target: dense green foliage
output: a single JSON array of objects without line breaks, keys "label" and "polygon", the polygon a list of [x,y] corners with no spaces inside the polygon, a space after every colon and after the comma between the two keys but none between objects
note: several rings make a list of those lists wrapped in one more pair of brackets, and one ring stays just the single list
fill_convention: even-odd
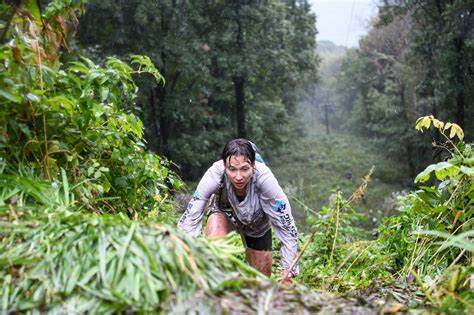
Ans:
[{"label": "dense green foliage", "polygon": [[81,20],[78,32],[78,43],[94,56],[113,55],[125,56],[131,53],[148,54],[165,78],[166,84],[162,86],[150,81],[140,83],[142,92],[139,104],[146,129],[148,148],[168,157],[180,166],[180,174],[185,178],[197,179],[220,152],[223,143],[236,136],[245,136],[257,143],[268,159],[275,157],[282,145],[291,139],[291,124],[296,106],[304,87],[315,81],[317,64],[315,53],[315,19],[306,0],[292,1],[153,1],[138,0],[125,2],[107,1],[91,1],[87,7],[87,13]]},{"label": "dense green foliage", "polygon": [[[380,228],[380,239],[383,243],[384,250],[391,255],[391,263],[396,269],[400,277],[406,277],[413,273],[419,282],[424,281],[421,285],[428,299],[435,305],[449,308],[455,305],[473,307],[474,297],[469,279],[471,262],[474,249],[471,238],[473,234],[474,214],[474,158],[471,144],[467,144],[462,141],[464,136],[462,129],[456,124],[444,123],[431,116],[417,120],[417,129],[429,128],[431,123],[448,142],[442,149],[451,153],[445,161],[430,165],[416,177],[415,182],[420,184],[419,190],[412,192],[399,201],[397,208],[399,216],[388,218]],[[436,185],[424,186],[431,177],[437,178]],[[460,140],[457,144],[451,140],[455,135]]]},{"label": "dense green foliage", "polygon": [[[429,305],[441,310],[462,312],[474,309],[474,298],[469,277],[473,274],[471,266],[474,248],[472,244],[474,204],[474,178],[472,145],[462,141],[464,135],[463,131],[458,125],[449,123],[445,124],[432,116],[418,119],[417,129],[424,130],[433,125],[447,142],[441,149],[447,152],[446,160],[429,166],[416,177],[415,181],[420,185],[418,190],[407,194],[402,194],[394,206],[395,215],[384,218],[382,224],[376,228],[377,238],[372,238],[357,228],[366,218],[359,212],[355,212],[355,202],[366,194],[367,185],[369,182],[367,196],[370,196],[369,175],[365,178],[360,187],[347,199],[340,190],[335,194],[331,204],[316,212],[310,208],[307,221],[310,231],[317,231],[306,253],[306,258],[302,263],[302,282],[313,287],[337,290],[341,292],[352,292],[379,286],[383,283],[392,285],[397,281],[399,287],[417,286],[425,300],[418,298],[406,298],[407,307],[418,308]],[[453,137],[457,137],[459,141],[455,143]]]},{"label": "dense green foliage", "polygon": [[[160,311],[169,310],[193,297],[196,291],[200,289],[207,291],[215,289],[226,279],[240,275],[256,276],[256,272],[232,254],[241,250],[228,244],[224,241],[210,245],[202,240],[193,240],[191,237],[160,225],[149,225],[139,224],[119,216],[95,216],[64,212],[53,208],[54,214],[46,218],[14,224],[9,223],[2,218],[2,245],[9,249],[0,255],[2,298],[2,312],[40,310],[48,312],[88,312],[97,313],[127,311]],[[226,275],[222,270],[234,270]]]},{"label": "dense green foliage", "polygon": [[[65,12],[74,17],[75,2],[70,7],[59,0],[44,8],[44,16],[30,15],[23,7],[3,7],[4,16],[10,17],[10,28],[4,31],[5,43],[1,45],[0,146],[3,185],[14,187],[18,181],[28,181],[24,173],[31,173],[51,181],[61,181],[65,175],[75,188],[75,200],[90,210],[96,212],[125,212],[129,215],[147,215],[149,211],[166,207],[169,187],[179,187],[180,183],[169,170],[167,161],[155,155],[146,153],[143,141],[143,126],[139,118],[131,112],[136,97],[137,87],[132,79],[132,73],[151,72],[159,82],[163,79],[146,57],[132,56],[132,64],[136,64],[136,70],[116,58],[108,58],[102,67],[85,58],[63,65],[58,61],[59,46],[65,38],[60,37],[66,25],[55,26],[54,21],[63,21]],[[30,12],[40,9],[32,2]],[[107,205],[99,210],[98,204]]]},{"label": "dense green foliage", "polygon": [[[463,248],[463,238],[452,238],[452,242],[441,245],[441,249],[448,248],[443,252],[435,246],[430,247],[423,244],[430,241],[429,237],[422,238],[420,247],[420,235],[424,235],[422,230],[431,230],[455,235],[461,235],[472,229],[472,217],[473,213],[472,200],[474,189],[472,178],[474,171],[472,167],[473,161],[471,145],[460,142],[456,145],[450,141],[451,147],[447,148],[453,152],[451,157],[446,161],[430,165],[416,177],[415,181],[422,184],[428,181],[433,173],[440,182],[437,186],[420,186],[420,190],[414,192],[404,197],[398,205],[401,216],[390,218],[385,225],[384,231],[385,237],[391,237],[396,234],[398,238],[396,243],[392,241],[391,245],[396,247],[388,249],[396,256],[399,263],[410,269],[416,264],[426,259],[433,260],[431,264],[422,266],[420,273],[426,274],[432,271],[428,268],[442,269],[447,267],[446,263],[454,260],[461,251],[459,247]],[[435,125],[441,123],[437,120],[432,118],[424,120],[430,125],[432,119]],[[390,229],[404,230],[400,239],[400,233],[393,233]],[[414,253],[411,258],[416,261],[402,261],[409,258],[409,253]],[[443,131],[444,125],[438,125],[439,129]],[[465,249],[472,251],[472,246]],[[416,237],[410,241],[408,237]]]},{"label": "dense green foliage", "polygon": [[[425,128],[432,122],[438,131],[427,131],[421,138],[412,127],[418,116],[432,113],[446,120],[455,122],[466,131],[467,139],[472,139],[473,131],[472,86],[473,26],[472,1],[383,1],[379,8],[380,13],[368,34],[360,42],[360,48],[348,50],[340,68],[336,83],[332,85],[331,98],[335,111],[331,121],[334,128],[351,131],[366,137],[392,160],[403,163],[408,171],[403,177],[413,178],[424,169],[416,178],[417,190],[406,195],[402,192],[393,211],[396,215],[384,220],[377,232],[379,236],[376,241],[348,244],[339,266],[344,265],[343,278],[333,277],[333,270],[338,270],[337,265],[328,266],[318,273],[323,282],[326,278],[339,288],[344,290],[378,281],[394,279],[406,286],[415,281],[429,304],[449,312],[462,312],[473,308],[472,284],[468,281],[472,273],[472,181],[471,146],[461,141],[455,144],[451,138],[460,130],[428,117],[422,120]],[[438,163],[425,167],[433,157]],[[411,307],[420,307],[424,302],[419,300]],[[364,267],[373,271],[369,276],[364,271]],[[429,179],[431,173],[436,173],[436,179]],[[364,262],[364,257],[370,258],[371,263]],[[434,139],[432,150],[429,139]]]},{"label": "dense green foliage", "polygon": [[[168,161],[146,152],[141,139],[143,133],[141,121],[131,111],[138,90],[131,77],[135,73],[150,72],[159,83],[162,77],[147,57],[131,56],[136,69],[115,58],[108,58],[102,67],[85,58],[65,65],[58,61],[60,44],[64,44],[65,24],[56,25],[52,22],[74,17],[81,3],[52,0],[41,12],[35,1],[0,7],[8,22],[2,23],[5,40],[0,49],[2,59],[0,113],[1,142],[0,172],[0,279],[2,312],[73,312],[165,311],[194,295],[197,290],[215,290],[223,280],[237,275],[256,276],[255,271],[234,256],[236,248],[223,242],[211,246],[203,240],[196,240],[150,221],[175,222],[176,216],[169,200],[169,188],[179,188],[180,182],[168,168]],[[132,221],[127,217],[147,219],[148,224]]]}]

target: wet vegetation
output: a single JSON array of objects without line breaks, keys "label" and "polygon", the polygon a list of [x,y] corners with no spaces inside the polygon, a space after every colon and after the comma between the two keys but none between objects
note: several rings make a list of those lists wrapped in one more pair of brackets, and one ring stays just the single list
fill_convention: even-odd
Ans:
[{"label": "wet vegetation", "polygon": [[[472,106],[473,2],[464,1],[382,1],[380,15],[358,49],[346,49],[327,43],[316,44],[315,18],[306,1],[235,2],[185,1],[48,1],[10,1],[0,4],[0,308],[2,313],[109,313],[132,312],[183,313],[338,313],[361,314],[417,312],[472,313],[474,309],[473,251],[474,169]],[[213,161],[225,139],[245,135],[256,142],[290,198],[300,232],[301,273],[288,288],[277,283],[281,270],[276,256],[273,276],[268,279],[247,265],[238,235],[211,242],[176,231],[175,224],[183,208],[178,200],[191,189],[181,179],[194,180]]]}]

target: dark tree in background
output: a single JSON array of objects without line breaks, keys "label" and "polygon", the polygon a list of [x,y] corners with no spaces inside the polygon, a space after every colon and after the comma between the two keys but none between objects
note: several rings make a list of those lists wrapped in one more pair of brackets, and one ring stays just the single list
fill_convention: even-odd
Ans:
[{"label": "dark tree in background", "polygon": [[401,16],[411,16],[413,20],[412,35],[413,43],[411,47],[413,56],[417,58],[426,68],[432,70],[426,72],[424,78],[436,103],[442,111],[447,110],[448,115],[454,117],[457,123],[463,128],[473,128],[466,122],[466,115],[472,112],[468,107],[472,89],[474,46],[472,42],[474,33],[474,1],[470,0],[420,0],[392,1],[386,0],[381,8],[381,23],[386,24]]},{"label": "dark tree in background", "polygon": [[[408,166],[409,178],[413,177],[426,166],[426,162],[436,156],[425,143],[431,141],[419,141],[421,135],[417,135],[413,127],[418,117],[432,114],[444,121],[456,122],[463,128],[468,137],[474,135],[474,109],[469,105],[474,103],[474,82],[473,77],[474,63],[474,0],[443,1],[439,0],[385,0],[379,5],[380,13],[368,34],[360,42],[360,48],[349,51],[342,65],[337,84],[337,112],[343,128],[354,131],[367,137],[369,141],[379,144],[380,149],[391,159],[395,159]],[[429,132],[425,136],[438,141],[438,137]]]},{"label": "dark tree in background", "polygon": [[178,164],[184,178],[195,178],[218,156],[223,144],[232,137],[247,137],[257,142],[266,155],[270,159],[278,153],[278,147],[290,139],[295,106],[304,93],[304,89],[308,82],[315,82],[318,62],[315,53],[315,18],[307,1],[211,1],[207,0],[185,1],[147,1],[143,0],[115,1],[89,1],[86,14],[81,20],[77,38],[79,46],[96,56],[113,54],[124,57],[137,53],[150,56],[166,80],[166,84],[156,86],[150,81],[140,80],[141,96],[138,105],[145,123],[149,149],[166,156]]}]

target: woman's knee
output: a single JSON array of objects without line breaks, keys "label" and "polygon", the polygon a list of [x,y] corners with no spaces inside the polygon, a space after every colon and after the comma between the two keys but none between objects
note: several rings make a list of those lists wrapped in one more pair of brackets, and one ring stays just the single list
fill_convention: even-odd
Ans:
[{"label": "woman's knee", "polygon": [[206,233],[206,237],[219,237],[227,235],[231,230],[230,224],[229,223],[224,213],[217,212],[216,213],[212,213],[208,218],[205,231]]}]

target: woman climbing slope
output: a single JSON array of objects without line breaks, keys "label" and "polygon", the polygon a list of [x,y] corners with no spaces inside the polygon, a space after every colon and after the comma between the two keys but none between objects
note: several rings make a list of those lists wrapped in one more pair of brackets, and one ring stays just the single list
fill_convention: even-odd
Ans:
[{"label": "woman climbing slope", "polygon": [[[271,275],[272,259],[272,240],[271,227],[275,229],[275,234],[282,243],[281,252],[283,272],[288,271],[288,278],[292,278],[298,274],[298,266],[289,271],[291,263],[297,254],[297,231],[288,200],[273,174],[256,152],[256,146],[250,141],[243,139],[234,139],[227,143],[224,148],[220,160],[215,162],[206,172],[200,181],[194,194],[178,224],[178,228],[186,231],[195,237],[199,236],[201,229],[201,224],[206,204],[214,193],[215,197],[208,213],[208,219],[206,227],[206,237],[214,237],[223,236],[233,230],[241,235],[246,251],[246,257],[249,264],[267,276]],[[283,279],[283,283],[289,283],[290,279]]]}]

